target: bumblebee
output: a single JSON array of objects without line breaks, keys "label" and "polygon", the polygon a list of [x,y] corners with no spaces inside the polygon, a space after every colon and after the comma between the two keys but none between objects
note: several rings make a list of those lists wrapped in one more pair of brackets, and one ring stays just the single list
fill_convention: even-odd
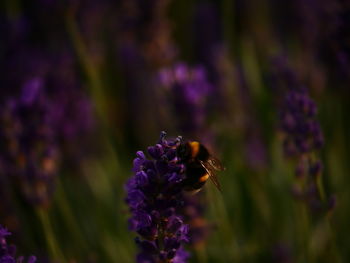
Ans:
[{"label": "bumblebee", "polygon": [[220,192],[221,191],[221,187],[216,175],[216,171],[222,171],[226,169],[223,166],[220,161],[211,155],[206,147],[202,144],[197,141],[190,141],[180,145],[177,149],[177,155],[180,159],[181,162],[185,164],[186,168],[186,178],[184,181],[184,188],[186,191],[190,191],[194,193],[198,192],[204,185],[209,178]]}]

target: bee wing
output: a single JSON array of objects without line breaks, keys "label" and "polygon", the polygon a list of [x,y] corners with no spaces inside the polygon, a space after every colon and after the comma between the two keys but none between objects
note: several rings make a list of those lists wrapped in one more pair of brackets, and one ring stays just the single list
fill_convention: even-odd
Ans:
[{"label": "bee wing", "polygon": [[225,169],[225,168],[220,161],[216,158],[212,156],[210,156],[207,162],[208,163],[209,163],[212,168],[218,171],[224,171]]},{"label": "bee wing", "polygon": [[213,183],[220,192],[222,192],[220,182],[219,182],[215,173],[214,168],[210,163],[206,162],[200,161],[201,164],[206,171],[208,173],[209,177]]}]

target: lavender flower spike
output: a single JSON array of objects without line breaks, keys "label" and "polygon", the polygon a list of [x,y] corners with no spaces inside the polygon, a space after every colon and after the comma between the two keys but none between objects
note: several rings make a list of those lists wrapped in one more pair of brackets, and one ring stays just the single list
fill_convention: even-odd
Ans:
[{"label": "lavender flower spike", "polygon": [[165,140],[165,132],[162,132],[159,143],[148,148],[148,152],[152,159],[147,159],[145,155],[142,151],[137,151],[133,164],[134,177],[130,178],[126,185],[127,196],[126,201],[130,209],[132,215],[129,221],[130,230],[136,231],[140,237],[135,238],[140,251],[136,258],[138,263],[184,263],[190,255],[183,249],[183,244],[189,241],[188,232],[188,225],[184,224],[183,217],[180,212],[184,205],[182,190],[185,175],[184,171],[185,167],[179,161],[176,155],[176,150],[181,141],[181,136],[173,140]]},{"label": "lavender flower spike", "polygon": [[11,235],[11,233],[7,231],[8,230],[0,225],[0,262],[3,263],[26,263],[24,262],[31,263],[35,263],[36,261],[36,257],[34,256],[30,256],[27,261],[24,261],[24,256],[16,257],[16,247],[13,245],[8,245],[6,239],[7,236]]},{"label": "lavender flower spike", "polygon": [[[294,195],[307,203],[313,212],[320,212],[332,210],[335,203],[330,199],[326,201],[319,182],[322,174],[323,167],[322,162],[317,155],[317,151],[323,147],[324,139],[320,123],[316,120],[317,109],[316,104],[309,95],[307,89],[298,78],[297,72],[292,69],[289,65],[286,57],[277,57],[274,62],[277,69],[277,73],[275,79],[283,89],[281,91],[282,96],[280,110],[280,126],[284,136],[283,147],[285,154],[289,157],[293,157],[298,162],[295,173],[298,179],[304,180],[303,184],[297,186],[292,190]],[[327,203],[332,203],[329,207]]]},{"label": "lavender flower spike", "polygon": [[164,89],[169,91],[174,109],[177,115],[179,128],[187,135],[198,137],[199,134],[203,138],[205,124],[208,104],[208,99],[213,91],[213,87],[208,80],[206,71],[202,66],[191,67],[184,63],[178,63],[169,68],[163,68],[159,73],[159,82],[164,88]]}]

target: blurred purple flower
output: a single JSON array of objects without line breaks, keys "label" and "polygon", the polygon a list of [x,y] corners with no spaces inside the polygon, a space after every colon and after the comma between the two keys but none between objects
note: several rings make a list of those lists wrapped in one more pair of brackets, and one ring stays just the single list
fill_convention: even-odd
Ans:
[{"label": "blurred purple flower", "polygon": [[294,196],[305,201],[309,206],[312,211],[318,213],[329,209],[318,188],[318,181],[322,173],[322,163],[318,158],[315,152],[323,146],[324,142],[323,134],[319,123],[316,119],[317,108],[315,103],[310,97],[306,89],[301,83],[296,73],[289,66],[286,58],[281,56],[274,59],[275,72],[273,77],[275,85],[278,85],[276,91],[281,94],[279,118],[280,128],[284,135],[283,148],[286,156],[295,158],[297,162],[295,173],[298,178],[303,179],[305,183],[303,188],[295,187],[293,190]]},{"label": "blurred purple flower", "polygon": [[7,229],[0,225],[0,262],[3,263],[35,263],[36,261],[36,257],[34,256],[30,256],[26,261],[23,256],[17,257],[16,254],[16,246],[7,244],[7,236],[11,235],[11,233],[7,231]]},{"label": "blurred purple flower", "polygon": [[188,225],[184,224],[184,220],[183,215],[179,213],[184,205],[184,200],[182,194],[183,181],[185,174],[184,172],[185,166],[178,161],[176,154],[176,150],[180,143],[181,139],[169,140],[165,140],[165,133],[162,132],[159,143],[148,148],[148,152],[152,159],[147,159],[142,151],[137,152],[133,168],[134,176],[130,178],[125,187],[127,194],[126,201],[130,209],[132,216],[129,220],[129,228],[139,234],[141,238],[136,238],[136,242],[140,250],[137,256],[137,262],[176,262],[181,263],[186,261],[189,255],[183,249],[183,244],[189,241]]},{"label": "blurred purple flower", "polygon": [[[77,149],[73,153],[62,146],[68,146],[84,151],[83,147],[74,147],[70,145],[77,145],[92,131],[94,122],[92,105],[90,100],[84,93],[81,87],[77,82],[76,68],[69,52],[63,52],[53,55],[46,52],[27,48],[27,53],[12,54],[7,62],[9,74],[3,74],[1,81],[5,87],[11,85],[12,89],[1,98],[4,106],[0,111],[0,118],[1,126],[0,133],[1,147],[0,158],[3,169],[0,175],[10,178],[18,185],[24,198],[32,204],[43,206],[47,206],[50,202],[55,187],[55,179],[58,168],[59,160],[64,156],[66,160],[74,159],[80,154]],[[13,76],[12,70],[18,74]]]},{"label": "blurred purple flower", "polygon": [[275,65],[278,72],[276,76],[278,82],[282,90],[282,98],[280,110],[280,129],[285,133],[284,146],[284,151],[287,156],[297,156],[305,153],[309,153],[321,148],[324,143],[323,135],[319,124],[315,117],[317,112],[317,108],[315,102],[310,97],[305,87],[300,82],[296,74],[289,68],[285,59],[281,57],[275,60]]},{"label": "blurred purple flower", "polygon": [[19,185],[25,198],[31,203],[43,205],[47,205],[50,198],[53,192],[54,184],[54,180],[58,158],[58,151],[55,139],[55,132],[51,124],[50,110],[51,105],[42,89],[41,79],[31,79],[24,84],[21,95],[17,98],[12,98],[8,99],[0,114],[2,127],[0,134],[1,143],[3,148],[0,157],[5,165],[3,173],[6,176],[14,177]]},{"label": "blurred purple flower", "polygon": [[192,136],[201,134],[204,131],[207,114],[207,104],[209,96],[213,89],[211,84],[207,81],[206,71],[201,67],[191,68],[184,63],[177,63],[173,67],[162,69],[159,74],[159,81],[170,94],[171,99],[171,103],[178,119],[177,122],[182,132]]},{"label": "blurred purple flower", "polygon": [[254,131],[253,127],[247,127],[247,133],[245,151],[245,156],[247,163],[249,167],[257,171],[265,169],[267,166],[267,161],[266,146],[262,140],[259,128],[261,128],[257,125],[250,125],[252,126],[256,126]]}]

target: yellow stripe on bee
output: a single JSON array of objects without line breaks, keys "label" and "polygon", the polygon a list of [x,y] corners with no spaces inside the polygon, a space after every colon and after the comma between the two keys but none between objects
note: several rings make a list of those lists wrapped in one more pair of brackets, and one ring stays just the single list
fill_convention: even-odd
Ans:
[{"label": "yellow stripe on bee", "polygon": [[207,172],[206,174],[200,177],[199,180],[201,182],[206,182],[208,180],[209,176],[209,175]]},{"label": "yellow stripe on bee", "polygon": [[191,154],[192,158],[195,158],[197,155],[199,151],[200,147],[200,146],[199,142],[193,141],[194,142],[190,142],[191,150]]}]

